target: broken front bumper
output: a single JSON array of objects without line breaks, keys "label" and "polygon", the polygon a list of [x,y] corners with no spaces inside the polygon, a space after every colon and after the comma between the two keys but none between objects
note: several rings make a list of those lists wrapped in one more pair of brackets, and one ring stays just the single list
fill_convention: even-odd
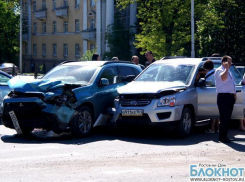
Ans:
[{"label": "broken front bumper", "polygon": [[11,116],[15,115],[18,122],[21,128],[42,128],[47,129],[47,128],[51,129],[55,128],[60,130],[64,130],[68,127],[69,122],[74,116],[76,111],[72,109],[65,106],[56,106],[51,104],[47,104],[39,98],[32,97],[34,98],[4,98],[2,119],[3,125],[9,128],[15,129],[13,122],[15,122]]}]

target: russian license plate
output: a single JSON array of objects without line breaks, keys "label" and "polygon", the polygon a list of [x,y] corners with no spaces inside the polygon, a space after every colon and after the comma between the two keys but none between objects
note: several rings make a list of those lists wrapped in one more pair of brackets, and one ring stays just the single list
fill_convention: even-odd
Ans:
[{"label": "russian license plate", "polygon": [[122,110],[122,116],[143,116],[144,110]]},{"label": "russian license plate", "polygon": [[15,111],[10,111],[9,114],[10,116],[16,131],[17,131],[18,134],[22,134],[22,132],[17,118],[14,112]]}]

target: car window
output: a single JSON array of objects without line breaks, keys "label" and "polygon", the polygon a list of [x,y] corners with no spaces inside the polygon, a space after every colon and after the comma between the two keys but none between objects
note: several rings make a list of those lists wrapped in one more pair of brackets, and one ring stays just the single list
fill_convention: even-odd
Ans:
[{"label": "car window", "polygon": [[138,69],[132,68],[135,74],[135,76],[138,76],[140,72],[141,71],[136,70]]},{"label": "car window", "polygon": [[109,81],[109,83],[110,85],[114,84],[119,83],[119,79],[118,74],[116,67],[108,67],[110,68],[106,68],[102,73],[101,78],[107,78]]},{"label": "car window", "polygon": [[165,63],[163,64],[156,64],[151,66],[138,77],[136,81],[145,81],[168,82],[182,82],[182,84],[188,84],[191,78],[191,76],[195,67],[194,65],[183,65],[179,64],[173,65],[175,64],[169,64]]},{"label": "car window", "polygon": [[242,80],[242,76],[235,66],[233,64],[230,68],[230,70],[232,73],[233,77],[235,81],[235,84],[238,85],[240,84]]},{"label": "car window", "polygon": [[124,82],[124,80],[127,76],[132,75],[136,76],[136,75],[132,68],[130,67],[123,66],[119,66],[118,68],[119,72],[119,77],[121,82]]},{"label": "car window", "polygon": [[61,65],[63,66],[58,66],[53,69],[42,78],[45,79],[55,79],[60,80],[66,83],[75,84],[84,84],[86,85],[90,83],[93,76],[94,75],[97,68],[98,67],[88,66],[77,66],[71,65],[67,66],[65,65]]},{"label": "car window", "polygon": [[7,76],[0,74],[0,85],[8,85],[8,83],[7,82],[12,78],[7,77]]}]

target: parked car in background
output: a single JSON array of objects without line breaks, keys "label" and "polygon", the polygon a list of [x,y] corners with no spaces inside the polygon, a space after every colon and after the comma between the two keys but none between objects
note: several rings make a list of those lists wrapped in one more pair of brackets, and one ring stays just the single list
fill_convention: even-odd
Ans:
[{"label": "parked car in background", "polygon": [[12,76],[4,72],[0,71],[0,117],[2,113],[2,103],[3,99],[10,91],[10,89],[8,85],[8,81],[12,78]]},{"label": "parked car in background", "polygon": [[236,67],[239,71],[242,76],[244,75],[244,72],[245,66],[236,66]]},{"label": "parked car in background", "polygon": [[85,136],[89,134],[93,126],[96,126],[106,121],[108,109],[114,107],[114,100],[118,95],[117,89],[131,81],[142,71],[140,67],[129,62],[124,62],[118,61],[114,62],[110,61],[73,61],[71,62],[65,62],[57,66],[47,73],[42,79],[28,82],[14,78],[9,81],[9,85],[12,90],[4,99],[3,104],[3,110],[2,121],[5,126],[16,130],[20,134],[28,134],[35,128],[39,128],[58,133],[69,130],[76,136]]},{"label": "parked car in background", "polygon": [[[161,125],[175,129],[177,135],[181,137],[186,137],[190,135],[194,125],[204,120],[211,118],[219,118],[219,114],[217,104],[217,97],[216,88],[214,83],[207,86],[203,85],[204,78],[200,78],[200,83],[196,78],[199,71],[203,69],[203,62],[201,58],[180,58],[178,59],[170,59],[160,60],[153,63],[147,68],[132,82],[122,87],[118,88],[119,96],[115,101],[115,107],[116,111],[113,118],[112,122],[118,123],[129,124],[134,123],[138,124]],[[232,64],[231,71],[236,81],[237,100],[234,106],[232,117],[234,119],[243,119],[243,87],[239,84],[242,78],[238,70]],[[221,66],[221,60],[214,60],[215,67]]]},{"label": "parked car in background", "polygon": [[12,63],[4,63],[0,64],[0,70],[9,74],[12,74],[13,65],[15,68],[15,74],[17,75],[19,71],[19,68],[15,65]]}]

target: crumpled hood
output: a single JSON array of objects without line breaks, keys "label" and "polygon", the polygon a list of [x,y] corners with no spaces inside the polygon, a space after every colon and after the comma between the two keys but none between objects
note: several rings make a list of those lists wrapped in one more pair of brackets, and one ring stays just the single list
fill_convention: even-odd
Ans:
[{"label": "crumpled hood", "polygon": [[41,92],[46,93],[51,91],[52,92],[53,92],[59,88],[62,88],[64,85],[65,84],[61,81],[52,79],[42,80],[25,80],[21,78],[15,77],[8,81],[8,84],[11,90],[12,90],[24,93],[33,92]]},{"label": "crumpled hood", "polygon": [[187,87],[181,82],[148,82],[134,81],[130,83],[117,89],[120,95],[121,94],[129,94],[146,93],[159,93],[164,90],[171,90],[180,89],[184,89]]}]

